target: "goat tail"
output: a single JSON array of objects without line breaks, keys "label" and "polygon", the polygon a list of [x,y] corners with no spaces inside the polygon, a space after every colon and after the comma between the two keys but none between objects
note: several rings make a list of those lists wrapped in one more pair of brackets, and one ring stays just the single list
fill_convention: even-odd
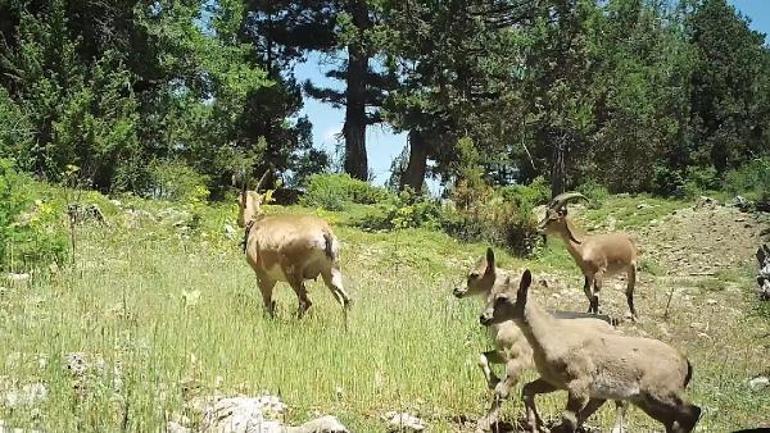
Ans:
[{"label": "goat tail", "polygon": [[324,231],[323,234],[325,245],[324,251],[327,257],[332,261],[336,261],[338,253],[338,249],[336,244],[336,240],[333,234],[328,231]]},{"label": "goat tail", "polygon": [[691,380],[693,373],[693,369],[692,365],[689,360],[690,359],[686,359],[687,368],[687,372],[685,377],[684,380],[683,387],[686,388]]}]

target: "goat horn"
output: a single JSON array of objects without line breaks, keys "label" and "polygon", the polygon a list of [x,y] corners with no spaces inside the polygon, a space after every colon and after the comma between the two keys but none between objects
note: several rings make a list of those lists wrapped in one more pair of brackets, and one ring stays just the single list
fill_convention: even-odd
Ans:
[{"label": "goat horn", "polygon": [[255,189],[256,192],[259,192],[260,189],[267,178],[269,173],[270,173],[270,168],[267,168],[264,173],[260,179]]},{"label": "goat horn", "polygon": [[240,194],[241,195],[242,203],[245,203],[245,199],[247,188],[247,182],[246,171],[242,169],[241,174],[241,184],[242,182]]},{"label": "goat horn", "polygon": [[548,207],[552,209],[556,209],[560,208],[564,206],[571,201],[582,200],[589,202],[589,199],[582,194],[578,192],[566,192],[556,196],[549,202]]}]

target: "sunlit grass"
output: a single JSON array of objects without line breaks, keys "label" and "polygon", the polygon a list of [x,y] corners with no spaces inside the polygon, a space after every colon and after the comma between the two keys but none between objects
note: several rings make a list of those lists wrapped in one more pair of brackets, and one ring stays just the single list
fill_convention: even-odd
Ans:
[{"label": "sunlit grass", "polygon": [[[294,319],[297,302],[292,291],[282,282],[277,286],[278,318],[271,320],[264,316],[255,280],[238,247],[239,228],[233,240],[224,236],[224,224],[232,224],[234,205],[227,203],[199,210],[203,216],[200,230],[187,233],[161,222],[145,221],[133,229],[123,211],[111,206],[105,210],[112,222],[109,228],[87,227],[80,228],[77,264],[55,274],[37,277],[28,285],[7,285],[0,295],[0,388],[39,382],[46,384],[50,395],[36,410],[1,407],[0,418],[16,426],[40,426],[51,432],[137,432],[162,431],[169,415],[180,411],[184,399],[192,395],[274,392],[290,406],[289,421],[304,421],[317,412],[335,414],[355,432],[382,432],[381,414],[390,410],[410,411],[428,420],[434,432],[460,429],[452,420],[457,414],[475,418],[485,413],[488,395],[476,362],[478,352],[490,346],[478,322],[479,300],[457,301],[450,290],[462,282],[467,269],[484,251],[485,245],[460,243],[443,234],[421,230],[407,230],[394,233],[365,233],[346,225],[344,214],[326,213],[341,240],[344,282],[355,301],[346,331],[341,310],[320,281],[308,283],[313,306],[305,320]],[[710,341],[695,336],[688,325],[700,311],[675,312],[671,327],[692,358],[696,371],[692,398],[709,408],[700,431],[723,431],[738,425],[756,425],[770,406],[770,396],[750,392],[744,384],[749,374],[761,368],[763,351],[743,328],[757,326],[756,318],[712,320],[725,326]],[[537,272],[557,272],[569,275],[569,286],[582,280],[560,242],[552,241],[537,261],[525,262],[498,251],[499,264],[507,268],[529,265]],[[73,377],[64,367],[64,356],[74,351],[105,359],[106,371],[89,377],[82,395],[73,390]],[[656,336],[666,298],[667,287],[644,287],[638,302],[648,314],[639,328]],[[542,413],[552,418],[558,417],[565,401],[562,392],[539,399]],[[659,428],[638,410],[630,414],[631,427]],[[511,421],[522,413],[517,389],[503,416]],[[591,423],[609,428],[614,413],[608,406]],[[713,278],[749,285],[749,276],[738,272]],[[611,198],[607,204],[618,220],[629,216],[621,211],[626,205]],[[156,212],[167,205],[124,199],[126,203]],[[610,309],[622,304],[619,294],[607,289]],[[748,301],[725,296],[724,301],[750,311]],[[320,212],[296,207],[285,209],[274,207],[269,211]],[[36,358],[43,353],[48,362],[41,368]]]}]

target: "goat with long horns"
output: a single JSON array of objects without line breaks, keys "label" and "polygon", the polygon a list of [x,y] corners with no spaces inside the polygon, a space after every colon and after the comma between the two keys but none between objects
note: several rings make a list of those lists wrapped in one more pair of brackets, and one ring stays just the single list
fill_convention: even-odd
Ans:
[{"label": "goat with long horns", "polygon": [[625,272],[627,280],[626,294],[628,306],[633,319],[637,318],[634,302],[634,291],[636,280],[637,250],[629,235],[623,232],[616,232],[603,234],[578,236],[571,221],[568,217],[567,204],[577,200],[589,201],[585,196],[577,192],[566,192],[555,197],[548,203],[545,216],[539,225],[539,229],[542,234],[559,236],[564,242],[568,251],[584,275],[584,292],[589,302],[589,312],[599,313],[599,302],[598,293],[602,287],[604,278]]}]

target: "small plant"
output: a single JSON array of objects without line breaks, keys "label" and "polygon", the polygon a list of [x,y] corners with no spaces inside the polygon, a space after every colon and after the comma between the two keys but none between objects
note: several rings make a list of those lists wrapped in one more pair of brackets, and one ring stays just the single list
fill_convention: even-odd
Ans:
[{"label": "small plant", "polygon": [[439,202],[424,195],[416,194],[408,189],[369,209],[355,224],[362,229],[372,231],[385,231],[397,229],[416,228],[421,228],[435,229],[439,227],[442,216],[442,209]]},{"label": "small plant", "polygon": [[375,204],[385,200],[391,196],[384,188],[376,187],[367,182],[355,179],[346,174],[317,174],[309,177],[307,182],[306,191],[301,200],[302,205],[310,207],[318,207],[328,210],[343,210],[349,203],[364,204]]},{"label": "small plant", "polygon": [[600,208],[609,196],[609,192],[606,187],[602,185],[593,179],[588,179],[576,189],[589,199],[589,207],[595,209]]},{"label": "small plant", "polygon": [[150,183],[145,194],[153,198],[173,201],[194,202],[199,202],[206,201],[210,195],[207,185],[208,180],[206,176],[200,174],[186,164],[176,161],[159,161],[157,160],[150,164],[149,172],[150,174]]},{"label": "small plant", "polygon": [[11,269],[16,271],[29,269],[52,262],[63,263],[67,255],[68,237],[63,218],[64,210],[60,203],[44,200],[37,200],[33,202],[29,195],[30,179],[16,172],[11,161],[0,159],[0,268]]},{"label": "small plant", "polygon": [[742,195],[747,199],[759,203],[766,203],[768,208],[770,208],[770,158],[754,159],[742,167],[738,169],[728,172],[725,177],[725,190],[731,194],[736,195]]}]

